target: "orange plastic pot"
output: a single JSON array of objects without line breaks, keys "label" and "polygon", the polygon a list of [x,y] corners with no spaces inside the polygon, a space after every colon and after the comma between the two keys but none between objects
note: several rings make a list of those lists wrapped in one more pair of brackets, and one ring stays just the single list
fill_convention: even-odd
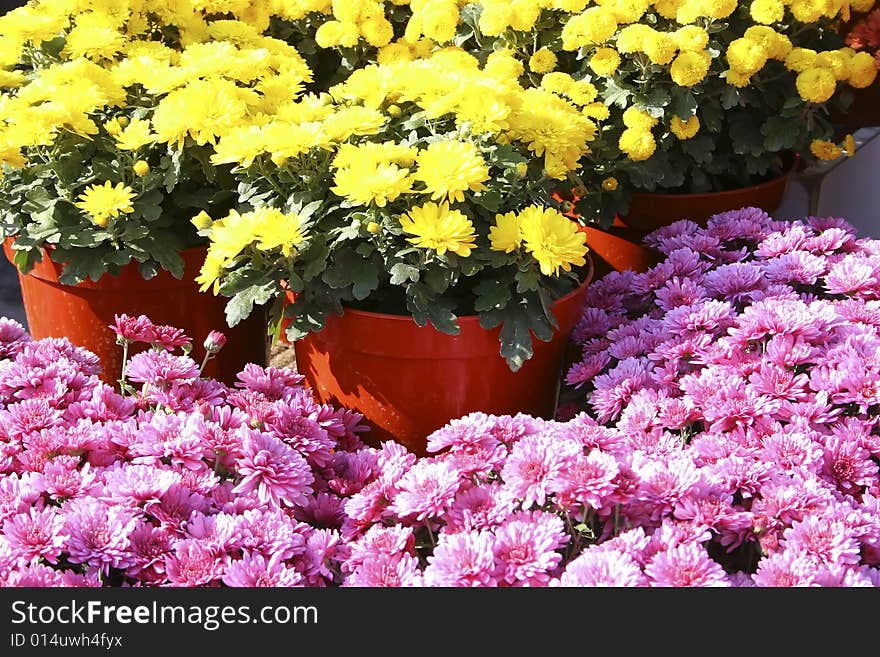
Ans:
[{"label": "orange plastic pot", "polygon": [[595,266],[595,278],[598,279],[613,271],[631,270],[637,273],[643,273],[659,263],[661,256],[660,252],[644,244],[644,234],[624,226],[617,219],[612,227],[604,228],[587,225],[578,227],[586,236],[586,243],[590,250]]},{"label": "orange plastic pot", "polygon": [[592,272],[592,262],[582,286],[556,301],[552,310],[560,326],[549,343],[534,339],[534,354],[517,372],[512,372],[500,354],[499,328],[488,330],[481,327],[478,316],[459,317],[460,333],[454,337],[440,332],[429,325],[420,328],[411,317],[346,309],[343,315],[329,318],[324,329],[294,342],[297,369],[320,402],[334,404],[363,414],[372,430],[363,439],[374,446],[385,440],[396,440],[418,455],[425,455],[428,435],[454,419],[475,411],[498,415],[524,413],[545,418],[553,418],[559,394],[564,360],[571,330],[580,318]]},{"label": "orange plastic pot", "polygon": [[780,207],[789,181],[798,164],[798,158],[792,156],[787,159],[784,174],[756,185],[735,189],[703,193],[693,193],[675,194],[660,192],[649,193],[643,192],[633,192],[628,212],[620,218],[626,226],[645,234],[679,220],[687,219],[704,226],[709,218],[715,214],[745,207],[757,207],[771,214]]},{"label": "orange plastic pot", "polygon": [[[61,266],[45,255],[27,275],[18,273],[29,332],[33,338],[64,337],[99,356],[102,367],[101,379],[112,385],[120,376],[123,350],[115,341],[115,333],[109,328],[116,314],[147,315],[155,324],[172,325],[183,330],[193,341],[192,357],[199,363],[204,356],[203,341],[211,330],[222,331],[227,337],[227,343],[206,366],[203,374],[231,385],[246,363],[266,364],[268,359],[267,318],[258,307],[251,316],[233,328],[227,327],[224,309],[227,298],[200,292],[195,280],[207,251],[204,246],[182,251],[185,267],[183,278],[179,280],[164,270],[148,281],[141,276],[135,263],[125,266],[117,277],[106,274],[95,283],[89,279],[74,286],[60,284]],[[13,259],[12,238],[6,238],[3,246],[8,260]]]}]

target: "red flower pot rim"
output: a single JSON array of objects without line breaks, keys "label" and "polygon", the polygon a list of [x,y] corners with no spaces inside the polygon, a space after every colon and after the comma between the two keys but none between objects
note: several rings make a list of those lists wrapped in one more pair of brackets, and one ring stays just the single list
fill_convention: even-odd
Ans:
[{"label": "red flower pot rim", "polygon": [[[345,313],[366,317],[379,318],[389,321],[412,322],[414,318],[410,315],[393,314],[362,310],[348,307],[345,307]],[[575,289],[553,301],[554,304],[563,303],[570,300],[576,296],[583,286],[591,282],[594,270],[593,262],[588,253],[586,259],[587,263],[583,269],[585,275],[581,277],[581,281]],[[480,316],[476,314],[474,315],[463,315],[458,317],[459,323],[468,323],[479,322]]]}]

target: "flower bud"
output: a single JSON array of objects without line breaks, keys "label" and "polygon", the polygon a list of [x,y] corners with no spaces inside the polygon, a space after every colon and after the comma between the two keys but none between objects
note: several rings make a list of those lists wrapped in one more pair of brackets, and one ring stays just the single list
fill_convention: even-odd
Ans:
[{"label": "flower bud", "polygon": [[128,117],[124,116],[119,116],[121,117],[118,117],[117,121],[120,127],[124,129],[124,128],[128,126],[129,122],[129,121]]},{"label": "flower bud", "polygon": [[602,189],[606,191],[612,191],[616,190],[618,186],[618,180],[614,177],[606,177],[601,183]]},{"label": "flower bud", "polygon": [[138,160],[133,164],[133,169],[136,175],[140,177],[144,177],[150,172],[150,168],[148,163],[144,160]]},{"label": "flower bud", "polygon": [[515,169],[517,177],[521,179],[525,177],[527,173],[528,167],[528,162],[518,162]]},{"label": "flower bud", "polygon": [[374,221],[372,221],[368,223],[367,228],[366,228],[368,232],[372,234],[376,234],[379,232],[380,228],[379,224]]},{"label": "flower bud", "polygon": [[225,344],[227,340],[226,336],[222,333],[218,331],[210,331],[203,344],[203,346],[207,353],[214,354],[220,351]]},{"label": "flower bud", "polygon": [[393,105],[388,106],[386,110],[389,116],[393,117],[397,117],[401,116],[402,112],[401,107],[391,104]]}]

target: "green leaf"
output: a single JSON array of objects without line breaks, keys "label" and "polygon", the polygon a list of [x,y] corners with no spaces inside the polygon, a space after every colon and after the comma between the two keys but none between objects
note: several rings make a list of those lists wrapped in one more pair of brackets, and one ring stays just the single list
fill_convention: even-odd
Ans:
[{"label": "green leaf", "polygon": [[605,84],[605,88],[601,95],[607,105],[616,105],[622,109],[626,108],[628,104],[628,98],[632,95],[630,91],[616,84],[614,80],[609,78]]},{"label": "green leaf", "polygon": [[672,96],[672,101],[670,107],[674,114],[683,120],[687,120],[696,112],[698,105],[697,100],[692,91],[688,89],[676,89]]},{"label": "green leaf", "polygon": [[478,312],[489,311],[495,309],[501,309],[509,302],[512,296],[510,287],[507,281],[503,281],[499,278],[485,279],[475,286],[474,290],[476,297],[474,308]]},{"label": "green leaf", "polygon": [[767,119],[761,127],[761,132],[764,136],[764,145],[766,150],[774,152],[791,149],[796,145],[800,133],[799,122],[788,118],[776,116]]},{"label": "green leaf", "polygon": [[417,267],[405,263],[399,262],[392,266],[390,270],[391,277],[390,282],[393,285],[400,285],[408,281],[412,281],[415,282],[419,280],[420,272]]},{"label": "green leaf", "polygon": [[505,359],[511,370],[515,372],[521,368],[525,361],[533,356],[532,338],[529,328],[529,313],[517,306],[512,306],[507,309],[500,334],[500,353]]},{"label": "green leaf", "polygon": [[253,286],[240,291],[227,302],[225,309],[226,320],[229,327],[234,327],[250,315],[255,305],[262,305],[269,301],[276,293],[277,289],[273,283],[268,283],[261,286]]}]

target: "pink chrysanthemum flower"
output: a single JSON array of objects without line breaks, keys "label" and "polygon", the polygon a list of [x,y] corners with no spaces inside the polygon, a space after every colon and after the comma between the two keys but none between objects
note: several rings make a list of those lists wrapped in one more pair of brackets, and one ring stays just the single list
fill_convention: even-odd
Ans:
[{"label": "pink chrysanthemum flower", "polygon": [[595,391],[590,398],[590,404],[596,412],[598,421],[604,423],[615,419],[636,390],[650,385],[650,369],[649,361],[645,358],[638,359],[630,358],[621,362],[607,373],[596,376],[593,380]]},{"label": "pink chrysanthemum flower", "polygon": [[664,253],[668,253],[676,248],[681,248],[677,245],[676,241],[686,237],[691,237],[697,234],[700,230],[699,224],[690,220],[682,219],[658,228],[650,233],[645,239],[645,243],[650,246],[658,248]]},{"label": "pink chrysanthemum flower", "polygon": [[514,445],[501,473],[505,491],[510,497],[520,500],[522,509],[527,510],[535,506],[542,506],[551,494],[553,481],[557,479],[570,462],[574,452],[580,449],[575,443],[564,443],[566,451],[561,450],[560,442],[554,434],[548,432],[523,438]]},{"label": "pink chrysanthemum flower", "polygon": [[106,469],[103,473],[103,477],[106,488],[106,498],[108,502],[141,504],[145,503],[158,502],[172,485],[181,481],[181,476],[176,472],[151,465],[118,464],[117,466]]},{"label": "pink chrysanthemum flower", "polygon": [[434,453],[439,452],[447,448],[456,451],[492,450],[500,443],[491,432],[493,424],[492,418],[485,413],[475,412],[451,421],[443,427],[431,433],[427,438],[427,451]]},{"label": "pink chrysanthemum flower", "polygon": [[634,497],[642,511],[654,523],[671,512],[674,506],[696,486],[700,480],[700,474],[690,459],[685,456],[661,461],[649,461],[642,466],[638,467],[639,485]]},{"label": "pink chrysanthemum flower", "polygon": [[4,317],[0,317],[0,360],[7,359],[13,359],[20,353],[26,343],[31,342],[31,337],[20,323],[12,319]]},{"label": "pink chrysanthemum flower", "polygon": [[564,571],[557,580],[551,582],[551,586],[566,587],[639,587],[646,586],[646,580],[639,565],[631,556],[624,552],[610,549],[602,550],[593,548],[585,551],[579,556],[567,564]]},{"label": "pink chrysanthemum flower", "polygon": [[778,432],[764,439],[762,448],[758,453],[762,460],[769,463],[775,463],[781,471],[800,469],[816,472],[821,468],[823,456],[821,445],[808,435],[802,432],[789,430],[785,432]]},{"label": "pink chrysanthemum flower", "polygon": [[756,292],[764,290],[767,286],[767,282],[764,272],[761,268],[750,263],[734,263],[720,266],[709,272],[703,278],[702,283],[710,295],[730,302],[734,304],[746,302],[756,297]]},{"label": "pink chrysanthemum flower", "polygon": [[100,570],[106,574],[110,568],[124,568],[131,564],[130,535],[137,525],[136,515],[127,507],[107,504],[92,498],[84,497],[72,501],[68,504],[65,516],[65,532],[71,535],[66,545],[71,563],[86,563]]},{"label": "pink chrysanthemum flower", "polygon": [[590,382],[598,375],[602,372],[611,361],[610,356],[603,351],[602,353],[594,354],[586,356],[581,362],[574,364],[566,374],[566,384],[578,388],[586,383]]},{"label": "pink chrysanthemum flower", "polygon": [[192,379],[199,377],[199,366],[191,357],[174,355],[170,351],[160,350],[150,350],[136,354],[129,360],[126,373],[129,380],[136,382],[147,383],[161,387],[169,385],[174,381]]},{"label": "pink chrysanthemum flower", "polygon": [[725,572],[721,566],[709,557],[704,548],[697,544],[690,543],[679,545],[658,553],[645,567],[644,571],[651,587],[728,587],[730,583]]},{"label": "pink chrysanthemum flower", "polygon": [[381,525],[373,525],[357,540],[352,542],[350,546],[350,554],[344,565],[348,570],[352,570],[383,555],[394,555],[402,553],[414,554],[415,538],[412,528],[396,525],[386,527]]},{"label": "pink chrysanthemum flower", "polygon": [[880,260],[876,257],[868,257],[858,254],[849,254],[840,261],[832,265],[829,272],[825,277],[825,288],[831,294],[849,295],[854,294],[874,294],[880,287]]},{"label": "pink chrysanthemum flower", "polygon": [[528,511],[514,515],[494,531],[495,540],[493,548],[496,567],[495,576],[499,583],[517,586],[543,586],[547,584],[561,560],[562,556],[558,550],[568,542],[563,523],[559,516],[539,511]]},{"label": "pink chrysanthemum flower", "polygon": [[463,531],[487,529],[492,528],[500,524],[513,513],[516,502],[505,490],[499,482],[492,482],[471,487],[457,495],[445,517],[448,531],[455,533]]},{"label": "pink chrysanthemum flower", "polygon": [[460,473],[445,460],[424,460],[416,463],[397,483],[397,491],[390,509],[402,519],[412,518],[418,521],[440,516],[448,509],[461,485]]},{"label": "pink chrysanthemum flower", "polygon": [[558,471],[551,485],[557,496],[558,504],[565,509],[581,508],[586,509],[601,509],[616,487],[614,482],[619,470],[617,460],[612,456],[597,449],[591,451],[586,455],[579,453],[569,460],[565,468]]},{"label": "pink chrysanthemum flower", "polygon": [[370,560],[362,562],[349,576],[342,585],[346,587],[365,587],[376,588],[419,587],[423,586],[423,580],[417,557],[403,553],[380,553]]},{"label": "pink chrysanthemum flower", "polygon": [[294,403],[294,399],[302,395],[301,390],[296,393],[291,393],[292,398],[286,402],[275,402],[274,407],[275,412],[265,425],[265,430],[271,432],[301,454],[310,462],[320,468],[328,466],[332,461],[335,442],[327,431],[314,419],[305,414],[299,404]]},{"label": "pink chrysanthemum flower", "polygon": [[828,267],[825,258],[807,251],[795,251],[777,256],[767,261],[763,265],[766,276],[771,283],[796,284],[807,286],[813,286],[818,279],[826,274]]},{"label": "pink chrysanthemum flower", "polygon": [[674,276],[662,287],[657,290],[655,304],[664,311],[668,311],[681,306],[688,306],[696,304],[706,298],[706,289],[700,284],[689,278],[682,278]]},{"label": "pink chrysanthemum flower", "polygon": [[238,386],[247,390],[259,393],[270,401],[274,401],[286,398],[290,394],[300,390],[305,377],[290,368],[262,367],[255,364],[247,364],[237,376],[239,382]]},{"label": "pink chrysanthemum flower", "polygon": [[851,528],[841,520],[833,517],[824,517],[820,515],[812,515],[794,523],[783,532],[783,539],[786,550],[805,553],[822,562],[851,565],[859,563],[860,544]]},{"label": "pink chrysanthemum flower", "polygon": [[63,410],[52,407],[47,400],[40,398],[34,398],[7,405],[6,409],[0,410],[0,424],[8,436],[22,436],[34,432],[63,425]]},{"label": "pink chrysanthemum flower", "polygon": [[35,487],[41,491],[47,493],[50,499],[57,501],[61,501],[78,497],[91,493],[95,487],[96,477],[91,468],[91,464],[87,462],[80,468],[75,467],[78,461],[75,457],[58,457],[46,464],[41,473],[37,474],[34,480]]},{"label": "pink chrysanthemum flower", "polygon": [[126,571],[128,575],[153,584],[163,583],[165,579],[165,559],[172,551],[175,539],[173,534],[168,528],[156,527],[142,521],[131,533],[130,538],[132,561]]},{"label": "pink chrysanthemum flower", "polygon": [[849,495],[857,496],[864,490],[880,483],[877,464],[868,450],[864,449],[858,441],[851,440],[839,435],[827,436],[824,442],[824,463],[821,474],[841,491]]},{"label": "pink chrysanthemum flower", "polygon": [[52,564],[56,564],[68,537],[64,530],[64,518],[57,508],[52,506],[43,508],[32,507],[25,512],[9,517],[3,522],[2,533],[7,539],[12,552],[21,559],[29,562],[42,558]]},{"label": "pink chrysanthemum flower", "polygon": [[108,327],[117,335],[118,340],[129,342],[151,343],[155,341],[155,332],[154,325],[150,319],[144,315],[133,317],[126,314],[116,314],[114,317],[114,323]]},{"label": "pink chrysanthemum flower", "polygon": [[168,580],[168,586],[177,587],[197,587],[211,585],[217,585],[223,576],[225,569],[223,559],[214,553],[214,551],[197,540],[181,540],[176,543],[173,552],[165,556],[165,570]]},{"label": "pink chrysanthemum flower", "polygon": [[301,584],[302,576],[298,571],[284,563],[281,556],[277,553],[268,558],[258,553],[245,552],[241,559],[229,561],[222,577],[223,583],[231,587],[253,588],[258,587],[292,587]]},{"label": "pink chrysanthemum flower", "polygon": [[425,585],[433,587],[493,587],[498,585],[493,575],[494,569],[494,536],[486,531],[469,531],[460,533],[441,535],[424,571]]},{"label": "pink chrysanthemum flower", "polygon": [[167,325],[154,325],[153,330],[154,335],[152,341],[153,346],[169,351],[173,351],[179,347],[190,347],[192,344],[192,339],[181,329]]},{"label": "pink chrysanthemum flower", "polygon": [[801,552],[785,550],[764,557],[758,562],[757,570],[752,578],[756,587],[782,587],[787,588],[815,586],[817,571],[817,563],[813,558]]},{"label": "pink chrysanthemum flower", "polygon": [[243,441],[243,457],[236,462],[236,469],[242,478],[233,490],[236,494],[256,490],[261,502],[291,506],[296,505],[303,506],[307,504],[306,496],[311,494],[314,477],[306,460],[296,451],[272,435],[255,431],[247,431]]}]

